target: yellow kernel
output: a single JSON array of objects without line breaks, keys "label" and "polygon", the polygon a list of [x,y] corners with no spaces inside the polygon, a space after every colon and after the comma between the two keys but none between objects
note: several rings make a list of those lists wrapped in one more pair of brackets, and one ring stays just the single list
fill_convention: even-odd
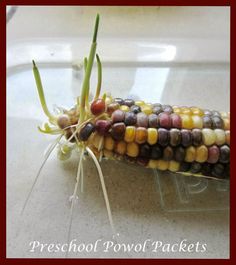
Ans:
[{"label": "yellow kernel", "polygon": [[181,109],[181,113],[184,114],[191,115],[192,113],[191,109],[186,107],[182,107]]},{"label": "yellow kernel", "polygon": [[212,145],[214,144],[216,140],[216,136],[213,130],[212,129],[204,128],[203,130],[202,128],[202,133],[203,143],[208,146]]},{"label": "yellow kernel", "polygon": [[203,127],[203,122],[202,118],[198,115],[192,115],[191,119],[192,117],[193,127],[193,128],[197,128],[202,129]]},{"label": "yellow kernel", "polygon": [[109,150],[105,149],[103,151],[104,156],[108,158],[112,158],[113,156],[113,152]]},{"label": "yellow kernel", "polygon": [[135,101],[135,105],[140,106],[144,105],[146,103],[143,101]]},{"label": "yellow kernel", "polygon": [[220,112],[221,116],[221,118],[225,119],[223,118],[229,118],[228,113],[229,112]]},{"label": "yellow kernel", "polygon": [[94,146],[98,149],[100,147],[101,141],[103,137],[104,136],[102,136],[97,133],[95,133],[92,138],[92,142]]},{"label": "yellow kernel", "polygon": [[156,144],[158,139],[158,133],[157,129],[153,128],[148,128],[147,131],[148,135],[147,138],[147,142],[151,145]]},{"label": "yellow kernel", "polygon": [[125,112],[128,112],[129,111],[129,107],[125,105],[121,105],[120,107],[120,111],[121,110]]},{"label": "yellow kernel", "polygon": [[217,145],[221,145],[225,144],[226,140],[225,131],[221,129],[215,129],[214,132],[216,136],[216,138],[215,142]]},{"label": "yellow kernel", "polygon": [[158,167],[158,160],[154,160],[150,159],[148,163],[147,167],[155,169]]},{"label": "yellow kernel", "polygon": [[208,150],[206,146],[204,145],[202,145],[196,148],[196,158],[195,160],[200,163],[202,163],[206,161],[207,161],[208,157]]},{"label": "yellow kernel", "polygon": [[157,160],[157,169],[162,170],[164,171],[168,169],[169,165],[169,161],[163,160]]},{"label": "yellow kernel", "polygon": [[152,112],[152,107],[147,105],[147,104],[143,105],[141,107],[142,112],[143,112],[147,115],[151,114]]},{"label": "yellow kernel", "polygon": [[111,102],[112,104],[112,97],[110,96],[106,96],[105,102],[106,106],[110,104]]},{"label": "yellow kernel", "polygon": [[226,132],[225,130],[226,140],[226,144],[230,145],[230,132],[228,129]]},{"label": "yellow kernel", "polygon": [[229,118],[225,118],[223,119],[224,123],[224,129],[226,130],[230,130],[230,119]]},{"label": "yellow kernel", "polygon": [[141,144],[145,142],[146,142],[147,138],[147,132],[146,128],[142,127],[139,127],[136,129],[135,140],[137,143]]},{"label": "yellow kernel", "polygon": [[192,107],[190,108],[191,110],[193,115],[197,115],[201,117],[204,115],[204,111],[201,109],[197,107]]},{"label": "yellow kernel", "polygon": [[126,128],[124,140],[127,142],[133,142],[135,139],[135,127],[133,126],[127,126]]},{"label": "yellow kernel", "polygon": [[120,141],[116,143],[115,148],[115,152],[121,155],[124,155],[126,152],[126,142],[124,141]]},{"label": "yellow kernel", "polygon": [[180,165],[180,163],[176,161],[172,160],[170,162],[169,160],[169,165],[168,170],[173,171],[171,172],[175,172],[179,171]]},{"label": "yellow kernel", "polygon": [[196,150],[193,146],[189,146],[191,147],[186,148],[185,161],[187,162],[191,162],[195,161],[196,155]]},{"label": "yellow kernel", "polygon": [[105,149],[110,150],[108,151],[112,151],[114,149],[115,143],[114,139],[110,136],[106,136],[108,137],[105,137],[104,145]]},{"label": "yellow kernel", "polygon": [[127,144],[126,154],[131,157],[137,157],[139,153],[139,146],[138,144],[134,142],[131,142]]},{"label": "yellow kernel", "polygon": [[179,114],[181,113],[181,108],[177,107],[178,108],[173,108],[172,106],[174,113]]},{"label": "yellow kernel", "polygon": [[191,115],[184,114],[180,114],[180,115],[182,122],[182,128],[185,129],[192,129],[193,127],[193,122],[191,116]]}]

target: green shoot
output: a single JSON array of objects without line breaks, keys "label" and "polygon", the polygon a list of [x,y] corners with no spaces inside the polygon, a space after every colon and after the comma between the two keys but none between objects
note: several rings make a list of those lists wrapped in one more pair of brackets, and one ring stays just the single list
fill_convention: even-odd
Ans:
[{"label": "green shoot", "polygon": [[98,73],[97,71],[98,76],[97,85],[96,93],[94,99],[94,100],[98,99],[98,98],[100,94],[101,89],[102,77],[102,65],[99,57],[97,53],[96,55],[97,65],[97,69]]}]

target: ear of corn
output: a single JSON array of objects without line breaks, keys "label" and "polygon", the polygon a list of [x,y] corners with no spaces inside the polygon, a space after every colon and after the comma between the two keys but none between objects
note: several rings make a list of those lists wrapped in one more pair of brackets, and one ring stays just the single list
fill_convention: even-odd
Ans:
[{"label": "ear of corn", "polygon": [[98,147],[99,139],[104,138],[103,155],[108,158],[122,159],[148,167],[164,171],[168,170],[172,172],[180,172],[184,174],[217,178],[229,178],[230,154],[230,120],[229,113],[205,110],[195,107],[182,107],[157,104],[147,104],[143,101],[135,101],[128,99],[116,98],[106,104],[107,121],[108,119],[106,130],[99,128],[105,122],[96,121],[95,132],[91,133],[94,140],[89,142],[93,149]]}]

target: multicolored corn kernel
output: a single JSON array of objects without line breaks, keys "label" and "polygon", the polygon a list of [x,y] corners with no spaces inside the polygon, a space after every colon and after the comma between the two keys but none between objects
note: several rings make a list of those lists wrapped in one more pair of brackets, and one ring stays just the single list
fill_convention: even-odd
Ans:
[{"label": "multicolored corn kernel", "polygon": [[203,128],[210,128],[211,130],[212,126],[212,120],[210,116],[208,115],[206,115],[202,117],[203,124]]},{"label": "multicolored corn kernel", "polygon": [[222,118],[221,117],[219,113],[219,116],[214,115],[214,116],[211,117],[212,121],[212,128],[214,129],[218,129],[216,128],[220,129],[224,129],[224,123]]},{"label": "multicolored corn kernel", "polygon": [[64,129],[72,124],[70,124],[70,119],[68,115],[67,114],[63,114],[59,116],[57,120],[57,125],[58,125],[60,129]]},{"label": "multicolored corn kernel", "polygon": [[170,115],[171,121],[171,127],[174,128],[181,129],[182,127],[182,121],[180,115],[176,114],[177,113],[173,113]]},{"label": "multicolored corn kernel", "polygon": [[224,174],[224,169],[225,169],[223,164],[217,163],[212,166],[212,171],[211,175],[217,177],[222,178],[222,177]]},{"label": "multicolored corn kernel", "polygon": [[190,163],[194,161],[195,161],[196,157],[196,151],[195,147],[191,146],[187,147],[189,148],[186,148],[185,160],[186,162],[190,162]]},{"label": "multicolored corn kernel", "polygon": [[139,165],[146,167],[148,165],[149,161],[149,159],[144,157],[137,157],[136,160]]},{"label": "multicolored corn kernel", "polygon": [[124,121],[127,126],[131,125],[135,125],[137,121],[137,117],[135,113],[128,111],[130,112],[126,112],[125,114],[125,118]]},{"label": "multicolored corn kernel", "polygon": [[178,161],[176,162],[181,162],[185,160],[186,153],[185,148],[181,147],[183,146],[179,146],[175,148],[174,153],[174,160]]},{"label": "multicolored corn kernel", "polygon": [[229,146],[225,145],[224,145],[220,147],[220,153],[219,162],[224,163],[229,163],[230,161],[230,150]]},{"label": "multicolored corn kernel", "polygon": [[217,162],[218,162],[220,153],[219,148],[218,146],[214,145],[213,145],[209,147],[208,150],[208,157],[207,162],[213,164]]},{"label": "multicolored corn kernel", "polygon": [[192,145],[192,135],[191,131],[186,129],[182,129],[181,132],[181,142],[184,147],[188,147],[188,146]]},{"label": "multicolored corn kernel", "polygon": [[208,158],[208,148],[204,145],[200,145],[202,146],[196,147],[196,154],[195,161],[201,163],[206,162]]},{"label": "multicolored corn kernel", "polygon": [[205,109],[203,110],[204,114],[204,115],[211,116],[212,115],[212,111],[208,110],[209,109]]},{"label": "multicolored corn kernel", "polygon": [[170,114],[174,113],[173,112],[173,108],[169,105],[162,105],[163,112]]},{"label": "multicolored corn kernel", "polygon": [[178,129],[174,128],[169,131],[170,139],[170,145],[174,147],[180,145],[181,143],[181,131]]},{"label": "multicolored corn kernel", "polygon": [[112,151],[113,150],[115,146],[115,142],[113,138],[110,136],[106,136],[104,140],[104,145],[105,149],[110,150],[108,151]]},{"label": "multicolored corn kernel", "polygon": [[114,151],[120,155],[124,155],[126,152],[126,142],[121,140],[121,141],[116,142],[115,146]]},{"label": "multicolored corn kernel", "polygon": [[228,118],[223,118],[224,126],[224,130],[230,130],[230,119]]},{"label": "multicolored corn kernel", "polygon": [[174,155],[174,151],[172,147],[168,146],[164,148],[163,151],[163,160],[169,161],[173,159]]},{"label": "multicolored corn kernel", "polygon": [[225,131],[221,129],[215,129],[214,132],[216,136],[216,138],[215,143],[220,146],[221,145],[225,144],[226,140]]},{"label": "multicolored corn kernel", "polygon": [[105,106],[105,101],[102,99],[97,99],[93,101],[90,107],[90,109],[92,114],[97,116],[98,115],[102,114],[105,110],[106,104]]},{"label": "multicolored corn kernel", "polygon": [[172,172],[176,172],[179,171],[180,167],[180,163],[176,161],[172,160],[170,162],[169,160],[169,165],[168,170]]},{"label": "multicolored corn kernel", "polygon": [[203,122],[202,118],[198,115],[192,115],[193,128],[197,128],[202,129],[203,127]]},{"label": "multicolored corn kernel", "polygon": [[221,117],[221,115],[219,111],[213,110],[212,111],[211,110],[212,116],[216,116]]},{"label": "multicolored corn kernel", "polygon": [[191,164],[192,163],[185,162],[181,162],[180,165],[179,171],[182,172],[186,172],[190,170]]},{"label": "multicolored corn kernel", "polygon": [[95,125],[91,123],[87,123],[84,127],[83,126],[79,133],[79,140],[82,141],[87,141],[89,137],[95,130]]},{"label": "multicolored corn kernel", "polygon": [[122,105],[124,102],[125,101],[121,98],[114,98],[114,102],[119,103],[117,104]]},{"label": "multicolored corn kernel", "polygon": [[158,139],[158,133],[157,129],[153,128],[148,128],[147,131],[147,135],[148,133],[147,138],[147,142],[151,145],[153,145],[157,143]]},{"label": "multicolored corn kernel", "polygon": [[148,128],[148,117],[145,113],[141,112],[137,114],[137,126],[140,127]]},{"label": "multicolored corn kernel", "polygon": [[113,102],[107,106],[107,112],[110,117],[114,111],[119,109],[120,105],[116,102]]},{"label": "multicolored corn kernel", "polygon": [[153,105],[152,112],[157,115],[158,115],[163,112],[163,110],[161,104],[157,104],[159,105]]},{"label": "multicolored corn kernel", "polygon": [[184,114],[188,115],[192,115],[192,112],[190,108],[186,107],[181,107],[181,113]]},{"label": "multicolored corn kernel", "polygon": [[131,111],[136,114],[140,112],[141,112],[141,107],[137,105],[133,105],[130,107],[130,111]]},{"label": "multicolored corn kernel", "polygon": [[190,108],[191,110],[193,115],[197,115],[201,117],[204,115],[204,111],[201,109],[197,107],[192,107]]},{"label": "multicolored corn kernel", "polygon": [[158,131],[158,141],[159,145],[164,146],[164,147],[168,145],[169,144],[169,140],[170,136],[169,137],[169,132],[168,130],[163,128],[159,128]]},{"label": "multicolored corn kernel", "polygon": [[214,130],[206,128],[202,129],[202,135],[203,143],[208,146],[210,146],[214,144],[216,140],[216,135],[214,131]]},{"label": "multicolored corn kernel", "polygon": [[202,130],[198,129],[193,129],[192,132],[192,141],[194,146],[198,146],[202,144]]},{"label": "multicolored corn kernel", "polygon": [[135,141],[139,144],[145,143],[147,139],[148,134],[147,133],[147,129],[143,127],[138,127],[137,129],[136,127]]},{"label": "multicolored corn kernel", "polygon": [[191,116],[192,115],[186,114],[180,114],[180,115],[182,122],[182,128],[185,129],[192,129],[193,127],[193,122]]},{"label": "multicolored corn kernel", "polygon": [[110,122],[112,121],[106,120],[97,120],[95,124],[95,128],[98,133],[102,135],[103,135],[107,134],[110,128],[112,123]]},{"label": "multicolored corn kernel", "polygon": [[152,107],[146,104],[142,105],[141,108],[142,112],[146,114],[147,115],[149,115],[153,112]]},{"label": "multicolored corn kernel", "polygon": [[129,142],[133,142],[135,140],[136,128],[133,126],[127,126],[125,132],[124,140],[129,143]]},{"label": "multicolored corn kernel", "polygon": [[193,174],[200,173],[202,168],[202,164],[197,162],[193,162],[192,164],[191,162],[190,171],[190,172],[195,173]]},{"label": "multicolored corn kernel", "polygon": [[158,126],[158,115],[152,113],[152,115],[151,113],[148,117],[148,122],[149,128],[157,128]]},{"label": "multicolored corn kernel", "polygon": [[123,105],[127,105],[126,106],[130,107],[135,104],[134,100],[130,99],[125,99],[123,103]]},{"label": "multicolored corn kernel", "polygon": [[93,138],[91,139],[94,147],[95,147],[99,152],[101,147],[102,148],[101,144],[103,140],[103,136],[102,136],[95,132],[91,137]]},{"label": "multicolored corn kernel", "polygon": [[144,101],[138,100],[139,101],[135,101],[135,105],[140,106],[144,105],[146,103]]},{"label": "multicolored corn kernel", "polygon": [[147,166],[149,167],[147,168],[157,169],[158,165],[158,161],[160,160],[156,160],[150,159],[148,162]]},{"label": "multicolored corn kernel", "polygon": [[112,113],[111,118],[113,123],[119,122],[123,122],[125,118],[125,112],[119,109],[117,110],[116,110]]},{"label": "multicolored corn kernel", "polygon": [[119,123],[114,123],[111,127],[111,133],[112,137],[116,140],[121,140],[123,139],[125,134],[126,128],[125,124],[122,122],[117,122]]},{"label": "multicolored corn kernel", "polygon": [[230,131],[228,130],[226,131],[225,132],[226,140],[226,144],[229,145],[230,145]]},{"label": "multicolored corn kernel", "polygon": [[139,151],[139,155],[140,157],[144,157],[149,158],[151,153],[151,147],[147,144],[142,144],[140,147]]},{"label": "multicolored corn kernel", "polygon": [[151,159],[157,160],[158,159],[162,158],[163,152],[162,148],[158,145],[154,145],[153,147],[152,145],[151,152]]},{"label": "multicolored corn kernel", "polygon": [[206,163],[205,162],[202,166],[202,170],[201,173],[205,176],[210,176],[212,171],[212,164]]},{"label": "multicolored corn kernel", "polygon": [[157,165],[157,169],[163,171],[168,170],[169,166],[169,161],[164,160],[160,159],[161,160],[157,160],[157,164],[155,165]]},{"label": "multicolored corn kernel", "polygon": [[159,127],[169,129],[171,128],[171,119],[169,114],[164,112],[163,112],[158,115],[159,123]]},{"label": "multicolored corn kernel", "polygon": [[127,112],[131,109],[126,105],[121,105],[120,107],[120,111],[121,110],[125,112]]},{"label": "multicolored corn kernel", "polygon": [[181,108],[180,107],[176,107],[174,108],[173,106],[173,112],[176,114],[181,114]]},{"label": "multicolored corn kernel", "polygon": [[127,142],[126,150],[126,154],[131,157],[137,157],[139,153],[139,145],[137,143],[133,142],[129,142],[128,144]]}]

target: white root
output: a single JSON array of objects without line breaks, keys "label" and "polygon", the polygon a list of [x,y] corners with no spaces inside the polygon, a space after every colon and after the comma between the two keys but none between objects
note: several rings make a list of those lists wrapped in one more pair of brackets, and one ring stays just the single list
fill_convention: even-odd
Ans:
[{"label": "white root", "polygon": [[29,192],[26,199],[22,209],[21,211],[21,215],[22,215],[28,202],[34,188],[36,184],[42,170],[44,166],[50,155],[55,148],[59,142],[63,135],[60,135],[52,144],[45,155],[45,158],[40,167],[36,176]]},{"label": "white root", "polygon": [[96,157],[92,151],[89,147],[86,147],[86,149],[89,155],[90,155],[94,162],[98,172],[100,179],[103,192],[105,202],[108,216],[111,228],[114,235],[116,235],[116,232],[114,227],[112,215],[110,207],[110,205],[108,197],[106,188],[103,174],[99,163]]}]

